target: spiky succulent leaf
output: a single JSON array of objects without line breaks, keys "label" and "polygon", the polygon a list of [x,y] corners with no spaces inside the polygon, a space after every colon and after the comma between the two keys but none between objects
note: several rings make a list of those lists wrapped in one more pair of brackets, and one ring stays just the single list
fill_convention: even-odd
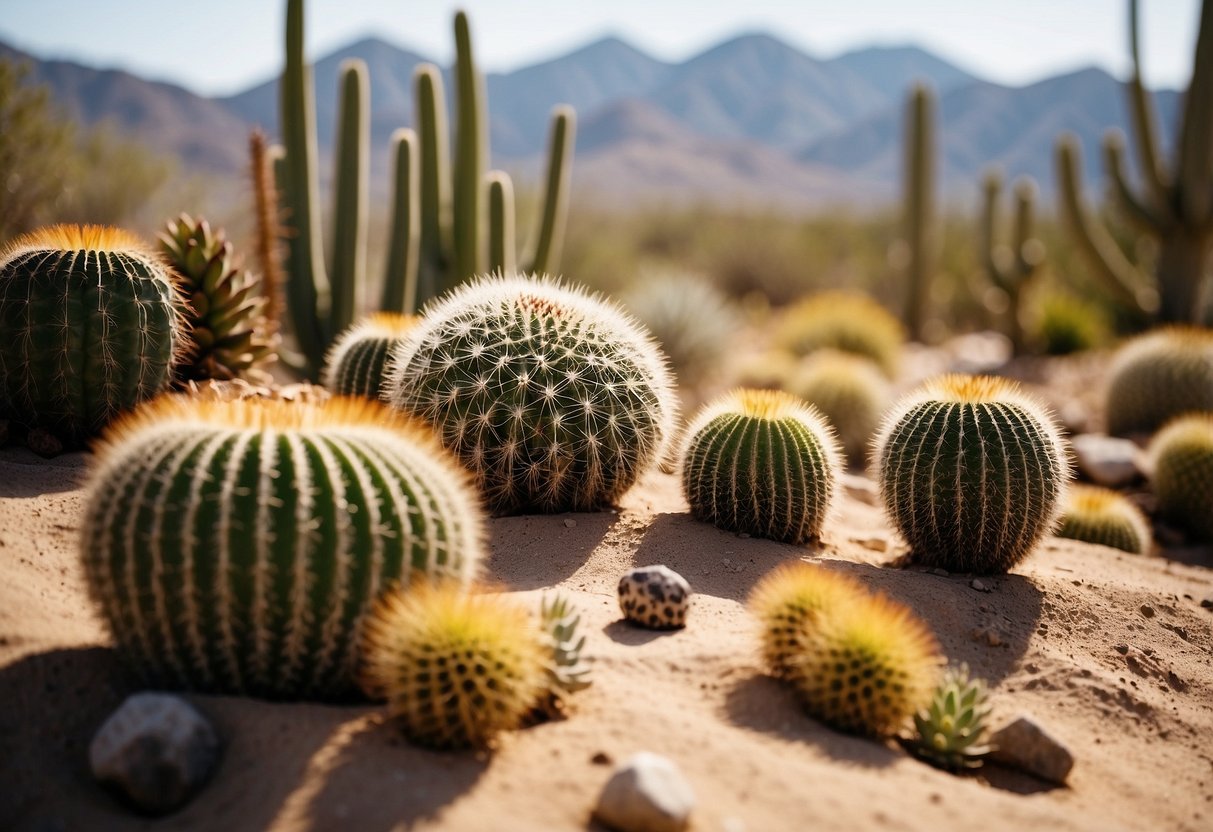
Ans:
[{"label": "spiky succulent leaf", "polygon": [[982,757],[992,749],[987,743],[987,719],[989,715],[988,690],[984,680],[971,678],[968,666],[949,667],[934,693],[929,705],[914,715],[915,732],[908,743],[914,753],[936,766],[952,771],[979,767],[982,763]]},{"label": "spiky succulent leaf", "polygon": [[587,688],[592,684],[590,661],[583,653],[586,639],[584,634],[578,635],[581,614],[575,610],[566,595],[558,594],[549,602],[546,596],[541,602],[541,619],[542,629],[551,657],[546,667],[548,684],[538,707],[550,717],[563,712],[571,695]]}]

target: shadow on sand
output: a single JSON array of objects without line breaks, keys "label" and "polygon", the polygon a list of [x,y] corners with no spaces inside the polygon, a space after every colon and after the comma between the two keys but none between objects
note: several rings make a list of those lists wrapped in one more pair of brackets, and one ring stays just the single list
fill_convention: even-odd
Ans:
[{"label": "shadow on sand", "polygon": [[22,447],[0,448],[0,498],[30,498],[38,495],[71,491],[83,485],[87,479],[88,467],[92,458],[90,454],[72,451],[50,459],[45,459]]},{"label": "shadow on sand", "polygon": [[[584,565],[594,551],[619,521],[619,514],[603,512],[550,515],[522,515],[494,518],[489,522],[490,554],[487,561],[487,573],[490,578],[503,582],[515,590],[527,590],[554,586],[573,574]],[[553,537],[559,541],[558,546],[553,545]],[[573,521],[573,526],[566,525],[566,521]]]}]

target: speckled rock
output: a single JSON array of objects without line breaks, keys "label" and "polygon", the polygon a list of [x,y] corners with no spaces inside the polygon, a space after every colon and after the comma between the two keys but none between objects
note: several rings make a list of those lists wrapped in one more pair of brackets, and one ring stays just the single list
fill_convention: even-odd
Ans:
[{"label": "speckled rock", "polygon": [[690,814],[695,804],[695,796],[689,784],[674,763],[666,758],[650,752],[640,752],[625,761],[615,770],[603,789],[594,812],[594,818],[600,823],[618,832],[681,832],[687,828]]},{"label": "speckled rock", "polygon": [[1064,745],[1044,731],[1031,716],[1022,715],[991,735],[989,743],[995,749],[988,758],[994,762],[1023,771],[1046,781],[1063,785],[1074,763],[1073,755]]},{"label": "speckled rock", "polygon": [[664,565],[635,568],[624,574],[618,585],[619,603],[625,618],[641,626],[653,629],[674,629],[684,627],[692,593],[689,584],[682,576]]}]

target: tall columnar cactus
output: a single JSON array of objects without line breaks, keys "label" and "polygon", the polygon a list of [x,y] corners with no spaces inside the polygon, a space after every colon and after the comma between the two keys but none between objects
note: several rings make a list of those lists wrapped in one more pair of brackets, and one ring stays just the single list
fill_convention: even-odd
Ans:
[{"label": "tall columnar cactus", "polygon": [[1024,345],[1023,300],[1025,291],[1039,271],[1044,259],[1045,250],[1042,242],[1034,236],[1033,219],[1036,190],[1036,183],[1030,178],[1022,178],[1015,184],[1014,193],[1016,209],[1012,241],[1009,246],[997,244],[998,204],[1002,186],[1001,175],[992,169],[986,175],[983,182],[984,205],[980,241],[983,262],[988,279],[1006,294],[1008,301],[1007,319],[1010,337],[1016,353],[1022,352]]},{"label": "tall columnar cactus", "polygon": [[63,225],[45,228],[13,240],[0,253],[0,418],[48,431],[68,446],[79,446],[114,417],[166,388],[187,342],[182,303],[171,272],[156,253],[132,234],[111,227]]},{"label": "tall columnar cactus", "polygon": [[1120,302],[1169,322],[1201,322],[1209,283],[1207,266],[1213,234],[1213,0],[1203,0],[1192,75],[1184,101],[1172,164],[1169,170],[1160,157],[1158,133],[1152,101],[1142,81],[1136,0],[1129,0],[1129,27],[1133,72],[1127,88],[1141,180],[1145,183],[1141,192],[1135,192],[1124,163],[1124,140],[1118,132],[1109,133],[1104,142],[1104,164],[1119,206],[1141,231],[1157,240],[1158,250],[1153,281],[1126,257],[1109,234],[1087,210],[1082,199],[1081,164],[1078,140],[1068,133],[1058,141],[1056,155],[1058,189],[1062,213],[1067,217],[1075,238],[1101,280]]},{"label": "tall columnar cactus", "polygon": [[488,246],[488,271],[500,273],[515,273],[516,263],[514,215],[514,197],[512,183],[508,175],[501,171],[491,171],[488,177],[488,203],[489,223]]},{"label": "tall columnar cactus", "polygon": [[1042,406],[1011,382],[1000,378],[951,375],[936,378],[889,411],[875,443],[874,458],[883,501],[888,515],[910,545],[912,562],[953,571],[984,574],[1004,572],[1019,562],[1054,525],[1060,499],[1071,473],[1055,422]]},{"label": "tall columnar cactus", "polygon": [[416,325],[418,320],[416,316],[381,312],[372,314],[341,334],[334,343],[327,358],[323,378],[324,387],[339,395],[356,395],[379,400],[390,353]]},{"label": "tall columnar cactus", "polygon": [[1075,484],[1068,493],[1057,532],[1057,536],[1110,547],[1136,554],[1144,554],[1149,547],[1151,539],[1150,527],[1141,510],[1122,494],[1105,488]]},{"label": "tall columnar cactus", "polygon": [[1108,385],[1106,393],[1106,419],[1108,432],[1117,435],[1152,432],[1174,417],[1189,411],[1213,410],[1213,330],[1187,326],[1169,326],[1143,334],[1126,343],[1117,353],[1108,371]]},{"label": "tall columnar cactus", "polygon": [[166,395],[117,421],[103,437],[87,498],[80,544],[87,584],[122,654],[151,684],[275,698],[337,699],[352,693],[359,626],[378,594],[388,587],[422,576],[465,585],[475,573],[482,554],[483,519],[466,475],[425,428],[373,401],[339,398],[320,404],[249,399],[234,402]]},{"label": "tall columnar cactus", "polygon": [[863,357],[834,350],[821,350],[811,355],[788,383],[789,391],[817,409],[826,419],[837,435],[848,464],[861,468],[865,463],[871,440],[877,429],[891,394],[888,382],[875,363]]},{"label": "tall columnar cactus", "polygon": [[1153,471],[1151,481],[1158,500],[1159,513],[1184,527],[1199,540],[1213,542],[1213,425],[1213,412],[1203,412],[1182,417],[1170,423],[1152,439],[1149,447]]},{"label": "tall columnar cactus", "polygon": [[648,468],[660,461],[671,433],[676,407],[664,358],[647,333],[627,315],[604,299],[550,280],[498,275],[468,283],[432,306],[391,357],[393,371],[384,388],[384,399],[435,427],[445,443],[472,471],[495,512],[591,510],[614,502]]},{"label": "tall columnar cactus", "polygon": [[927,86],[919,84],[913,88],[907,106],[904,142],[903,193],[903,218],[904,228],[900,259],[904,259],[904,273],[906,285],[905,319],[912,338],[921,342],[929,313],[931,283],[934,274],[938,232],[935,215],[935,95]]},{"label": "tall columnar cactus", "polygon": [[819,537],[837,487],[840,452],[833,432],[819,412],[793,396],[779,391],[738,389],[705,406],[686,429],[687,440],[682,462],[682,489],[695,517],[726,529],[797,545]]},{"label": "tall columnar cactus", "polygon": [[785,312],[776,334],[778,343],[796,355],[805,356],[816,350],[828,348],[863,356],[872,360],[889,376],[895,375],[905,332],[898,320],[871,297],[861,293],[837,291],[817,293],[797,302]]}]

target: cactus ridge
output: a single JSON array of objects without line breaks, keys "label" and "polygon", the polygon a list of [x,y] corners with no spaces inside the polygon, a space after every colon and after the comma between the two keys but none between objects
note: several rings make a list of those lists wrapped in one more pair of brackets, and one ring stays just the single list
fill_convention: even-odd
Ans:
[{"label": "cactus ridge", "polygon": [[422,320],[391,356],[392,370],[384,389],[385,400],[433,425],[450,449],[473,471],[493,511],[503,514],[529,510],[548,512],[590,510],[613,502],[650,466],[660,462],[672,431],[675,406],[664,358],[643,328],[617,307],[597,296],[552,280],[498,275],[479,278],[428,307]]},{"label": "cactus ridge", "polygon": [[750,390],[742,388],[731,392],[703,408],[686,430],[687,441],[682,462],[683,491],[695,517],[722,528],[795,544],[805,543],[819,536],[835,493],[840,454],[833,431],[816,409],[781,391]]},{"label": "cactus ridge", "polygon": [[1024,558],[1036,543],[1054,527],[1059,502],[1071,473],[1058,431],[1046,409],[1012,383],[998,378],[955,375],[938,378],[893,407],[875,441],[874,454],[882,497],[888,516],[910,545],[912,561],[955,572],[1002,573]]},{"label": "cactus ridge", "polygon": [[121,652],[148,682],[179,688],[290,699],[341,699],[353,692],[357,632],[364,615],[382,589],[421,575],[465,584],[476,574],[482,547],[482,521],[466,475],[421,426],[373,401],[338,398],[321,404],[251,399],[222,401],[173,395],[159,398],[116,421],[99,441],[81,536],[82,559],[89,589]]},{"label": "cactus ridge", "polygon": [[172,275],[153,251],[129,232],[98,226],[54,226],[14,239],[0,254],[0,419],[11,419],[26,426],[47,428],[69,445],[80,445],[119,413],[163,390],[171,380],[173,367],[180,361],[187,345],[182,304]]},{"label": "cactus ridge", "polygon": [[1119,350],[1108,371],[1109,382],[1106,398],[1106,415],[1108,432],[1115,435],[1155,431],[1171,418],[1190,411],[1213,410],[1213,330],[1191,326],[1173,325],[1156,329],[1131,340]]},{"label": "cactus ridge", "polygon": [[1157,497],[1159,513],[1181,524],[1199,540],[1213,542],[1213,471],[1213,411],[1180,416],[1162,429],[1151,441],[1149,449],[1153,469],[1152,484]]},{"label": "cactus ridge", "polygon": [[1056,536],[1110,547],[1136,554],[1144,554],[1150,545],[1151,533],[1149,524],[1142,512],[1126,497],[1109,489],[1084,485],[1074,485],[1069,492]]},{"label": "cactus ridge", "polygon": [[392,350],[417,323],[417,316],[385,312],[372,314],[345,331],[335,341],[326,358],[323,385],[337,395],[356,395],[374,399],[379,398],[389,356]]}]

